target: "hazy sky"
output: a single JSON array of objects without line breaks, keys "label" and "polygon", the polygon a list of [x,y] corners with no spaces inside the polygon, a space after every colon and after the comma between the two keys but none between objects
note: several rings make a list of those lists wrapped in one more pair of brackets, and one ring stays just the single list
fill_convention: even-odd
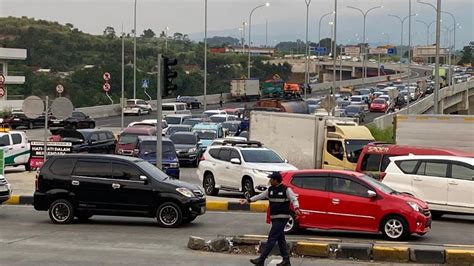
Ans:
[{"label": "hazy sky", "polygon": [[[94,34],[101,34],[104,28],[109,25],[114,27],[118,33],[123,22],[125,32],[130,32],[133,27],[133,0],[0,0],[0,16],[25,16],[67,23],[71,23],[82,31]],[[403,17],[408,14],[408,0],[338,0],[338,43],[356,42],[357,38],[362,42],[362,15],[355,10],[347,9],[348,4],[364,9],[383,4],[383,9],[374,10],[367,16],[367,39],[371,42],[386,42],[388,37],[381,32],[388,33],[391,43],[400,44],[400,22],[387,14],[395,14]],[[204,0],[137,0],[137,32],[141,33],[145,29],[150,28],[159,33],[165,26],[170,27],[170,32],[180,32],[190,34],[191,38],[201,38],[204,27]],[[272,46],[275,42],[305,38],[305,24],[306,6],[304,0],[270,0],[270,7],[256,10],[252,18],[252,39],[258,44],[265,44],[265,21],[268,20],[268,44]],[[249,12],[252,8],[265,3],[265,0],[208,0],[208,28],[210,36],[217,35],[231,36],[240,38],[239,28],[244,20],[248,21]],[[474,0],[443,0],[442,10],[453,13],[461,27],[457,32],[457,48],[461,47],[474,39]],[[422,20],[429,23],[435,19],[434,8],[412,1],[413,13],[419,13],[412,20],[413,44],[426,44],[426,26],[415,21]],[[334,0],[312,0],[310,7],[310,40],[316,41],[318,34],[318,24],[320,16],[334,9]],[[332,20],[332,16],[327,16],[323,23],[321,33],[322,37],[329,37],[331,31],[328,22]],[[453,27],[453,21],[449,16],[443,15],[443,27]],[[405,32],[404,43],[407,43],[408,19],[405,24]],[[436,0],[424,0],[434,4]],[[430,32],[434,32],[435,27],[433,25]]]}]

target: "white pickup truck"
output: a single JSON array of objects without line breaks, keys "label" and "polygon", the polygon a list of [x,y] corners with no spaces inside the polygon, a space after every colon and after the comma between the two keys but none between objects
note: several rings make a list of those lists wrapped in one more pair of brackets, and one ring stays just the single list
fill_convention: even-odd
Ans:
[{"label": "white pickup truck", "polygon": [[28,141],[27,137],[25,133],[20,131],[14,131],[2,130],[0,133],[0,147],[4,152],[4,158],[5,166],[16,166],[23,165],[25,166],[25,170],[29,171],[31,170],[29,162],[30,158],[30,145]]}]

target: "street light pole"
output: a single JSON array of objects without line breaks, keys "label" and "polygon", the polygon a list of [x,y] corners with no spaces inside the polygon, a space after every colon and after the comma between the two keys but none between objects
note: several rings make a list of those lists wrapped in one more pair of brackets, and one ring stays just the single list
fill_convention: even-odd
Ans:
[{"label": "street light pole", "polygon": [[307,86],[309,86],[309,44],[308,37],[309,17],[309,5],[310,7],[311,0],[305,0],[306,6],[306,49],[305,56],[306,54],[305,67],[305,79],[304,83],[305,83],[303,87],[304,91],[304,97],[306,100],[307,96]]},{"label": "street light pole", "polygon": [[420,20],[417,20],[415,21],[423,24],[426,26],[427,36],[426,44],[428,47],[429,43],[429,24],[424,21]]},{"label": "street light pole", "polygon": [[250,79],[251,75],[251,54],[251,20],[253,12],[257,9],[262,7],[266,7],[270,6],[270,3],[268,2],[266,3],[258,6],[252,9],[249,15],[249,35],[248,40],[249,38],[248,45],[248,72],[247,79]]},{"label": "street light pole", "polygon": [[[322,21],[325,17],[335,13],[335,11],[333,11],[325,14],[321,17],[319,21],[318,34],[318,51],[321,46],[321,25]],[[319,82],[320,67],[319,62],[318,65],[318,80]],[[320,55],[320,52],[318,52],[318,55]],[[331,37],[332,39],[332,34]],[[332,43],[331,46],[332,48]]]},{"label": "street light pole", "polygon": [[[337,0],[334,0],[334,21],[333,30],[334,28],[333,37],[333,45],[332,43],[333,51],[333,90],[337,89],[336,88],[336,62],[337,56],[336,58],[337,50]],[[331,115],[334,115],[334,110],[335,106],[334,105],[331,109]],[[335,90],[333,93],[335,94]],[[330,98],[327,99],[330,100]]]},{"label": "street light pole", "polygon": [[389,14],[388,16],[394,17],[398,19],[400,21],[401,25],[401,35],[400,52],[400,61],[399,65],[400,77],[401,79],[402,73],[402,67],[403,49],[403,27],[405,20],[411,16],[417,16],[417,14],[407,16],[402,19],[400,16],[396,15]]},{"label": "street light pole", "polygon": [[366,19],[369,12],[376,9],[381,8],[383,8],[383,6],[378,6],[371,8],[364,12],[362,9],[351,6],[347,6],[348,8],[356,10],[360,12],[363,16],[363,41],[361,44],[361,50],[363,57],[363,74],[362,76],[363,80],[363,84],[365,84],[365,79],[367,76],[366,57],[367,53],[366,48],[365,42],[366,44]]},{"label": "street light pole", "polygon": [[204,35],[204,78],[203,76],[204,84],[204,94],[203,98],[204,110],[207,110],[207,8],[207,0],[205,0],[205,23],[204,28],[205,26]]},{"label": "street light pole", "polygon": [[169,27],[167,26],[164,28],[165,32],[165,54],[167,53],[168,47],[168,35]]},{"label": "street light pole", "polygon": [[124,44],[125,34],[123,30],[123,23],[122,26],[122,35],[121,33],[122,39],[122,46],[121,65],[121,130],[123,130],[124,126],[124,114],[123,110],[125,105],[124,102]]},{"label": "street light pole", "polygon": [[387,44],[391,43],[390,42],[390,37],[388,33],[385,32],[381,34],[384,35],[387,37]]},{"label": "street light pole", "polygon": [[137,0],[135,0],[134,3],[134,61],[133,86],[133,96],[134,100],[136,97],[136,41],[137,43],[136,34],[137,36],[136,27],[136,16],[137,4]]}]

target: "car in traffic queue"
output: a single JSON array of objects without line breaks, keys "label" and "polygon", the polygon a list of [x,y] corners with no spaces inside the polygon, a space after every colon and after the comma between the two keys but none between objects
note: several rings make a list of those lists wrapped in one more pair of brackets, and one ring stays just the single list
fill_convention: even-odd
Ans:
[{"label": "car in traffic queue", "polygon": [[195,167],[198,166],[202,152],[202,146],[201,142],[197,133],[191,132],[176,132],[170,136],[170,139],[174,144],[179,161],[180,164],[189,164]]},{"label": "car in traffic queue", "polygon": [[195,125],[203,122],[203,119],[202,118],[190,117],[192,118],[188,118],[184,120],[182,124],[186,125],[190,125],[192,127]]},{"label": "car in traffic queue", "polygon": [[274,151],[263,146],[261,142],[255,141],[224,140],[222,145],[209,146],[200,161],[197,174],[203,185],[206,195],[218,196],[219,190],[235,191],[242,192],[247,199],[259,192],[265,191],[269,181],[268,175],[275,171],[281,171],[296,170],[297,168],[289,163]]},{"label": "car in traffic queue", "polygon": [[302,215],[296,216],[293,212],[284,232],[291,233],[296,232],[300,229],[309,229],[314,228],[326,230],[341,230],[367,232],[376,234],[381,232],[386,239],[393,241],[402,241],[412,234],[424,235],[431,230],[431,214],[427,204],[422,200],[408,194],[398,192],[366,175],[356,172],[340,170],[301,170],[299,171],[291,171],[282,173],[283,179],[283,184],[289,187],[298,195],[299,207]]},{"label": "car in traffic queue", "polygon": [[351,96],[350,99],[350,105],[357,105],[364,106],[365,110],[369,110],[368,109],[369,96],[367,95],[357,95],[355,96]]},{"label": "car in traffic queue", "polygon": [[440,148],[436,147],[420,147],[416,146],[400,145],[381,143],[373,142],[375,143],[370,143],[364,146],[357,162],[356,171],[370,176],[378,180],[382,180],[385,176],[385,170],[390,162],[390,157],[401,156],[405,156],[410,154],[417,155],[443,155],[467,157],[474,158],[474,153],[469,153],[453,149]]},{"label": "car in traffic queue", "polygon": [[185,103],[189,109],[197,109],[201,108],[201,103],[197,98],[189,96],[180,96],[180,97],[176,99],[176,102],[183,103]]},{"label": "car in traffic queue", "polygon": [[203,117],[208,118],[211,116],[216,115],[226,115],[227,113],[226,111],[222,110],[207,110],[202,113],[202,115]]},{"label": "car in traffic queue", "polygon": [[90,219],[94,215],[145,217],[156,218],[161,227],[176,227],[182,224],[189,223],[206,212],[206,199],[202,190],[199,186],[170,178],[158,168],[139,158],[111,155],[67,154],[59,156],[51,156],[37,173],[33,204],[34,208],[39,211],[48,211],[51,221],[55,224],[65,224],[72,223],[75,217],[80,220]]},{"label": "car in traffic queue", "polygon": [[165,121],[169,124],[167,125],[172,125],[183,124],[183,122],[187,119],[193,118],[192,117],[192,115],[188,114],[170,114],[165,117]]},{"label": "car in traffic queue", "polygon": [[45,117],[46,116],[42,115],[36,118],[29,118],[25,115],[23,111],[19,110],[12,110],[12,112],[10,116],[6,118],[0,118],[0,123],[1,125],[8,126],[14,129],[21,127],[26,127],[24,128],[32,129],[36,127],[44,127],[45,123]]},{"label": "car in traffic queue", "polygon": [[366,109],[364,106],[360,105],[348,105],[344,110],[344,115],[345,117],[358,118],[360,122],[364,122],[365,120],[366,113]]},{"label": "car in traffic queue", "polygon": [[[139,121],[135,121],[130,123],[127,127],[138,126],[152,126],[156,127],[157,121],[157,119],[144,119],[146,120]],[[168,127],[168,124],[165,119],[161,121],[162,135],[164,135],[165,134]]]},{"label": "car in traffic queue", "polygon": [[225,137],[224,131],[222,125],[223,124],[215,123],[204,122],[199,124],[194,125],[191,131],[197,133],[202,144],[202,149],[204,150],[211,144],[214,139],[221,138]]},{"label": "car in traffic queue", "polygon": [[167,129],[164,135],[168,137],[177,132],[190,132],[192,128],[193,127],[189,125],[179,124],[171,124]]},{"label": "car in traffic queue", "polygon": [[125,115],[131,115],[131,114],[139,116],[143,114],[150,114],[152,111],[152,107],[147,101],[140,99],[129,99],[126,101],[126,105],[123,109],[124,116]]},{"label": "car in traffic queue", "polygon": [[66,142],[72,142],[72,153],[97,153],[114,154],[115,152],[117,141],[114,135],[111,131],[107,130],[97,129],[82,129],[76,130],[68,129],[58,130],[57,134],[61,137],[61,141]]},{"label": "car in traffic queue", "polygon": [[138,136],[156,136],[157,130],[156,132],[156,127],[150,126],[133,126],[125,128],[120,134],[119,133],[118,142],[116,146],[115,154],[129,156],[133,156],[138,143]]},{"label": "car in traffic queue", "polygon": [[447,213],[474,215],[474,158],[470,157],[431,155],[411,155],[394,157],[390,158],[390,162],[385,170],[385,176],[382,181],[386,185],[419,198],[427,202],[433,213],[433,217],[438,218]]},{"label": "car in traffic queue", "polygon": [[186,114],[191,115],[191,111],[187,109],[187,107],[186,103],[182,103],[177,102],[173,103],[163,103],[162,106],[162,115],[164,118],[169,115],[180,114]]},{"label": "car in traffic queue", "polygon": [[213,115],[209,117],[210,122],[215,123],[221,123],[229,121],[236,121],[238,120],[237,116],[233,115],[225,115],[219,114],[221,115]]},{"label": "car in traffic queue", "polygon": [[[161,154],[162,158],[162,170],[169,176],[178,179],[180,175],[179,160],[177,156],[175,147],[173,143],[170,139],[166,138],[162,138]],[[137,148],[135,152],[135,156],[144,160],[148,162],[153,165],[156,165],[157,153],[156,145],[157,143],[157,136],[139,136]]]},{"label": "car in traffic queue", "polygon": [[25,132],[19,131],[11,131],[7,128],[0,128],[0,149],[3,149],[4,155],[4,166],[15,166],[13,167],[24,165],[26,171],[30,171],[31,169],[29,161],[30,159],[30,144],[26,135]]},{"label": "car in traffic queue", "polygon": [[227,121],[222,123],[222,125],[224,132],[226,136],[233,136],[239,132],[241,128],[241,121],[237,120],[233,121]]},{"label": "car in traffic queue", "polygon": [[380,98],[375,98],[370,105],[369,111],[372,112],[381,112],[386,113],[389,107],[389,106],[386,99]]},{"label": "car in traffic queue", "polygon": [[94,119],[87,115],[82,112],[77,111],[73,111],[71,116],[65,119],[62,119],[54,117],[54,116],[49,119],[48,124],[49,128],[53,131],[59,129],[65,128],[70,129],[84,129],[88,128],[90,129],[95,128],[96,124]]},{"label": "car in traffic queue", "polygon": [[4,175],[1,175],[0,173],[0,205],[9,200],[11,196],[12,192],[11,186],[8,182]]}]

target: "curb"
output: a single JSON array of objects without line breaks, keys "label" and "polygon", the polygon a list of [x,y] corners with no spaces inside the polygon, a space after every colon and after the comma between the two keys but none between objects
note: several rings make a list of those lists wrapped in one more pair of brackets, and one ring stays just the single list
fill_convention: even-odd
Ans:
[{"label": "curb", "polygon": [[[261,212],[266,212],[268,206],[268,202],[262,201],[252,203],[248,204],[240,204],[239,202],[219,201],[212,201],[207,200],[206,203],[206,207],[207,211],[238,211]],[[3,204],[10,205],[33,205],[33,196],[11,195],[10,199]]]}]

